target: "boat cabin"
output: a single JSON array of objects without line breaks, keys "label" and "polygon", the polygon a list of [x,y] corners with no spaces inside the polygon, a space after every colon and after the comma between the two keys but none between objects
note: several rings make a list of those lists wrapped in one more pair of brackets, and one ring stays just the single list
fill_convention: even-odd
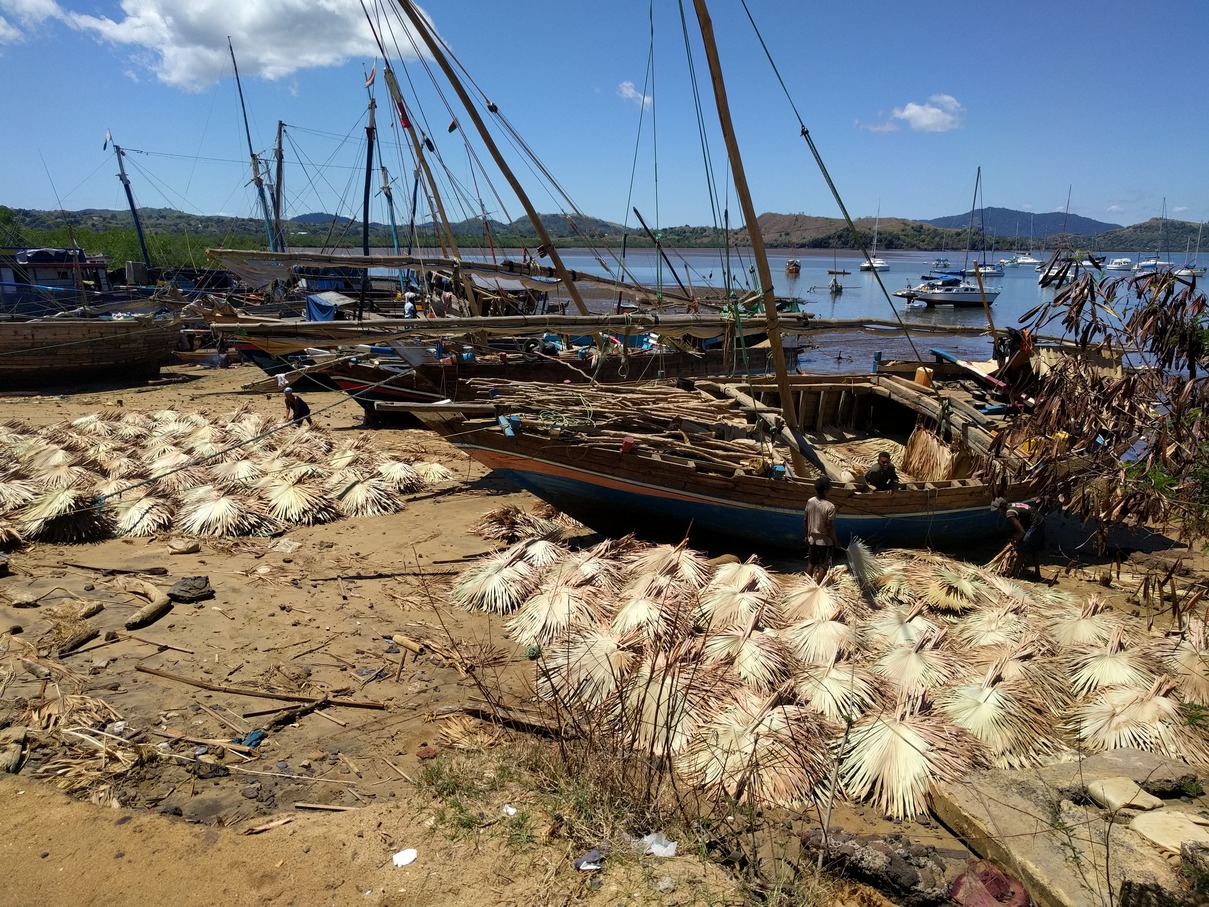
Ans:
[{"label": "boat cabin", "polygon": [[79,293],[110,290],[107,257],[100,255],[90,255],[81,249],[0,247],[0,310],[5,314],[36,314],[34,310],[46,308],[47,302],[62,297],[67,308],[76,303]]}]

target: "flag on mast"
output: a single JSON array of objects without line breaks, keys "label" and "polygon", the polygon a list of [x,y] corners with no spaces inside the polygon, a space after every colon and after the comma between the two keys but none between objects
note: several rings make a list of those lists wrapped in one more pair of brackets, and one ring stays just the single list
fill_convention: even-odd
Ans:
[{"label": "flag on mast", "polygon": [[458,123],[455,117],[451,121],[447,129],[447,133],[452,133],[458,129]]},{"label": "flag on mast", "polygon": [[366,80],[365,84],[367,88],[373,85],[376,77],[376,59]]},{"label": "flag on mast", "polygon": [[111,133],[109,129],[107,129],[105,134],[103,146],[103,151],[107,149],[108,145],[111,143],[112,139]]}]

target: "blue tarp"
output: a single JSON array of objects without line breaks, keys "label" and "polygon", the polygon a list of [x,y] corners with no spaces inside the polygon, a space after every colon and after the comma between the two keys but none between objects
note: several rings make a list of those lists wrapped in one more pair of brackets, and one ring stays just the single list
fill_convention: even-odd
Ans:
[{"label": "blue tarp", "polygon": [[334,321],[337,308],[334,302],[328,301],[319,294],[313,294],[306,297],[305,320],[310,321]]}]

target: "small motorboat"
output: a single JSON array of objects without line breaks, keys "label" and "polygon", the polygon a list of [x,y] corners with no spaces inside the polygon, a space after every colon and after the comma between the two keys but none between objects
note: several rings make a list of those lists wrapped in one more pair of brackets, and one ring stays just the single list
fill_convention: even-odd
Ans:
[{"label": "small motorboat", "polygon": [[785,268],[786,274],[793,275],[800,274],[801,268],[801,264],[799,259],[794,258],[787,260]]},{"label": "small motorboat", "polygon": [[1132,259],[1128,257],[1118,257],[1110,260],[1105,266],[1105,270],[1112,271],[1131,271],[1133,267]]}]

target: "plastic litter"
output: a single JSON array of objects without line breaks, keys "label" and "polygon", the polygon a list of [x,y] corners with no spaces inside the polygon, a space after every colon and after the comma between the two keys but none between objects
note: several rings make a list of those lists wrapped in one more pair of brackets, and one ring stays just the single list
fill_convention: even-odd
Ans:
[{"label": "plastic litter", "polygon": [[267,736],[265,730],[255,729],[240,737],[232,738],[230,742],[249,747],[257,747]]},{"label": "plastic litter", "polygon": [[593,848],[585,854],[574,861],[574,868],[580,871],[587,872],[600,870],[603,868],[604,852],[598,848]]},{"label": "plastic litter", "polygon": [[506,816],[513,817],[517,814],[517,809],[510,804],[506,804],[502,807],[502,811]]},{"label": "plastic litter", "polygon": [[412,848],[407,848],[394,854],[392,858],[393,865],[396,867],[403,867],[408,865],[415,861],[418,855],[417,849]]},{"label": "plastic litter", "polygon": [[664,834],[660,832],[646,835],[639,839],[644,848],[642,853],[660,857],[675,857],[677,850],[678,842],[668,840]]}]

